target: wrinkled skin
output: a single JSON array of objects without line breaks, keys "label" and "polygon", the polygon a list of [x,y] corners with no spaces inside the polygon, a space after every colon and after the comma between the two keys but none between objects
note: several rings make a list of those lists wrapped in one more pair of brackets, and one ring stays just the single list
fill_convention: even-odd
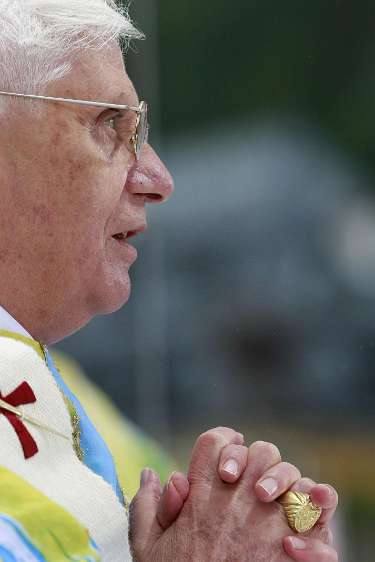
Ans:
[{"label": "wrinkled skin", "polygon": [[[115,113],[109,109],[35,100],[11,100],[0,115],[0,189],[1,193],[0,220],[0,269],[1,283],[0,302],[34,338],[47,344],[58,341],[79,329],[97,315],[115,311],[125,304],[130,294],[129,270],[136,257],[136,250],[130,245],[120,245],[112,236],[123,231],[143,230],[147,227],[146,204],[166,201],[173,191],[173,179],[149,144],[144,145],[139,161],[135,160],[129,142],[121,142],[110,122]],[[119,103],[138,106],[138,97],[125,69],[120,48],[114,44],[104,50],[90,50],[77,58],[71,72],[64,78],[48,86],[44,94],[51,96]],[[129,140],[133,132],[137,114],[129,112]]]},{"label": "wrinkled skin", "polygon": [[[246,467],[237,482],[223,482],[218,469],[220,455],[225,447],[234,439],[236,434],[225,428],[218,428],[202,435],[198,440],[193,453],[188,475],[189,487],[176,520],[166,527],[160,524],[160,502],[165,501],[167,490],[160,499],[159,482],[148,472],[148,481],[144,481],[132,505],[131,512],[131,540],[137,562],[254,562],[286,562],[292,559],[310,562],[337,562],[337,554],[330,545],[332,538],[327,523],[327,518],[306,537],[307,549],[298,551],[291,547],[290,538],[293,534],[288,526],[283,510],[278,503],[260,501],[255,491],[258,482],[268,471],[280,466],[280,454],[276,447],[269,443],[257,442],[247,450]],[[293,487],[302,491],[308,482],[300,480]]]},{"label": "wrinkled skin", "polygon": [[[113,238],[114,234],[129,230],[143,230],[147,227],[146,204],[166,201],[173,191],[172,178],[149,144],[145,145],[137,162],[127,144],[119,144],[115,131],[108,125],[112,113],[104,109],[38,101],[16,102],[0,116],[0,180],[2,204],[0,208],[0,274],[2,280],[0,302],[36,339],[48,344],[58,341],[80,328],[96,315],[112,312],[126,303],[130,293],[129,269],[135,260],[135,249],[120,246]],[[151,478],[142,487],[132,506],[132,535],[133,547],[139,562],[246,562],[283,562],[289,560],[285,538],[290,532],[280,507],[272,502],[262,504],[254,492],[254,483],[275,462],[277,454],[272,446],[257,445],[250,449],[243,475],[238,482],[224,483],[217,470],[221,451],[234,440],[228,430],[204,434],[197,442],[189,472],[189,489],[174,506],[164,509],[165,521],[163,526],[158,511],[169,496],[161,497],[160,482]],[[138,106],[138,97],[124,67],[119,47],[113,44],[106,52],[91,51],[77,59],[71,73],[62,80],[48,87],[45,93],[52,96],[106,101]],[[328,530],[324,525],[318,533],[319,540],[306,558],[293,558],[310,562],[336,562],[336,554],[331,550],[324,550]],[[34,111],[36,104],[45,104]]]}]

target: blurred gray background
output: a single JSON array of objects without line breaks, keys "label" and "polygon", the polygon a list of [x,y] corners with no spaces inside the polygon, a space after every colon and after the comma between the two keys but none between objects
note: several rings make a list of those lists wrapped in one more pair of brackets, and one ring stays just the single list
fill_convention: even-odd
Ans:
[{"label": "blurred gray background", "polygon": [[58,346],[78,359],[89,375],[111,396],[122,411],[171,450],[183,465],[197,433],[213,425],[233,425],[252,438],[277,441],[283,453],[319,480],[329,480],[341,490],[341,545],[344,561],[373,562],[375,513],[375,76],[375,4],[369,1],[317,0],[313,2],[257,0],[229,4],[223,0],[136,0],[129,11],[149,39],[132,45],[125,61],[141,97],[150,102],[151,139],[175,177],[176,193],[167,205],[150,209],[150,230],[137,240],[139,258],[132,270],[133,294],[123,311],[98,319]]}]

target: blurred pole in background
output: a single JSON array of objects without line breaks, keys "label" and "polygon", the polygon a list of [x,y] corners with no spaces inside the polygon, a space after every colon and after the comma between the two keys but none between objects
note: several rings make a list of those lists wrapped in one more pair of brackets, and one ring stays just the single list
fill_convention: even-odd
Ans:
[{"label": "blurred pole in background", "polygon": [[[147,235],[143,244],[137,270],[135,287],[133,340],[136,406],[137,421],[144,429],[163,441],[167,446],[169,441],[168,406],[167,337],[166,274],[164,264],[164,235],[161,224]],[[155,150],[160,150],[160,138],[161,106],[160,101],[158,0],[138,0],[132,6],[131,15],[136,25],[145,33],[147,41],[135,43],[129,51],[126,60],[128,72],[135,85],[141,99],[145,99],[149,103],[151,128],[150,139]]]},{"label": "blurred pole in background", "polygon": [[160,146],[161,113],[160,84],[160,60],[159,37],[159,25],[158,0],[137,0],[131,7],[131,16],[135,25],[146,35],[146,41],[138,41],[133,43],[126,56],[126,63],[129,74],[134,83],[140,97],[148,102],[150,111],[151,137],[153,146],[158,150]]}]

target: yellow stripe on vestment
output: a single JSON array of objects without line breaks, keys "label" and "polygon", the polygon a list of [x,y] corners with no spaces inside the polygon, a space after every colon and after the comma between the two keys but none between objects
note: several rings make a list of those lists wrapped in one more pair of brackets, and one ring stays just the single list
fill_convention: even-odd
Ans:
[{"label": "yellow stripe on vestment", "polygon": [[49,562],[65,562],[70,559],[79,562],[87,560],[101,561],[97,551],[91,546],[88,531],[71,514],[12,471],[0,466],[0,518],[6,516],[19,525],[32,543]]},{"label": "yellow stripe on vestment", "polygon": [[19,341],[33,348],[38,354],[45,363],[45,353],[42,345],[38,342],[29,337],[11,331],[0,329],[0,337],[3,337]]}]

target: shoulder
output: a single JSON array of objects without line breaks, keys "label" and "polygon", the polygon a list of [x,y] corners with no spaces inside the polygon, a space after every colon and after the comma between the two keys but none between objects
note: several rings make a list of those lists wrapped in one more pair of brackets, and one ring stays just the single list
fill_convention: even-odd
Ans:
[{"label": "shoulder", "polygon": [[[65,434],[69,435],[71,431],[70,417],[62,394],[53,376],[46,363],[42,346],[33,340],[16,335],[11,337],[5,336],[0,329],[0,398],[14,406],[19,408],[22,413],[30,417],[36,417],[43,424],[54,427],[58,430],[54,421],[59,420],[59,425]],[[4,426],[4,410],[0,410],[0,426]],[[32,425],[32,429],[38,430],[38,426]],[[29,389],[26,393],[22,392],[25,388]],[[9,424],[5,425],[9,430]]]},{"label": "shoulder", "polygon": [[[38,344],[39,348],[14,338],[2,335],[0,330],[0,397],[1,401],[0,416],[0,464],[18,472],[18,469],[26,473],[33,467],[37,473],[50,462],[52,452],[55,456],[62,447],[70,447],[71,437],[71,425],[70,416],[61,392],[56,383],[44,360],[42,350]],[[57,434],[66,436],[66,439],[56,439]]]},{"label": "shoulder", "polygon": [[[0,393],[5,401],[27,383],[36,399],[18,401],[24,417],[19,418],[18,428],[14,426],[15,417],[9,416],[0,406],[0,466],[7,470],[6,476],[12,478],[13,499],[8,505],[19,503],[24,505],[29,519],[34,522],[44,537],[43,521],[52,521],[58,530],[68,525],[68,531],[61,533],[68,538],[75,528],[79,536],[87,535],[86,528],[106,561],[115,562],[131,560],[127,538],[127,522],[125,509],[119,502],[110,485],[81,462],[74,451],[71,420],[64,397],[52,373],[37,352],[20,342],[9,342],[0,337]],[[25,454],[24,444],[32,439],[34,443],[34,455]],[[19,514],[13,515],[4,510],[8,523],[12,517],[11,525],[20,523]],[[86,555],[78,556],[74,553],[69,560],[97,560]],[[63,560],[62,556],[49,556],[35,560],[51,561]],[[2,488],[0,484],[0,516],[4,509],[2,499]],[[83,527],[76,528],[71,521],[79,521]],[[0,480],[6,483],[6,477],[0,473]],[[29,558],[16,557],[17,561]],[[111,512],[111,518],[106,517]]]},{"label": "shoulder", "polygon": [[6,384],[7,379],[18,379],[20,373],[24,373],[24,376],[27,376],[34,371],[46,376],[49,371],[44,360],[42,347],[36,342],[30,339],[30,343],[26,343],[27,339],[20,336],[14,336],[10,337],[2,335],[2,331],[0,329],[0,382],[2,381]]}]

